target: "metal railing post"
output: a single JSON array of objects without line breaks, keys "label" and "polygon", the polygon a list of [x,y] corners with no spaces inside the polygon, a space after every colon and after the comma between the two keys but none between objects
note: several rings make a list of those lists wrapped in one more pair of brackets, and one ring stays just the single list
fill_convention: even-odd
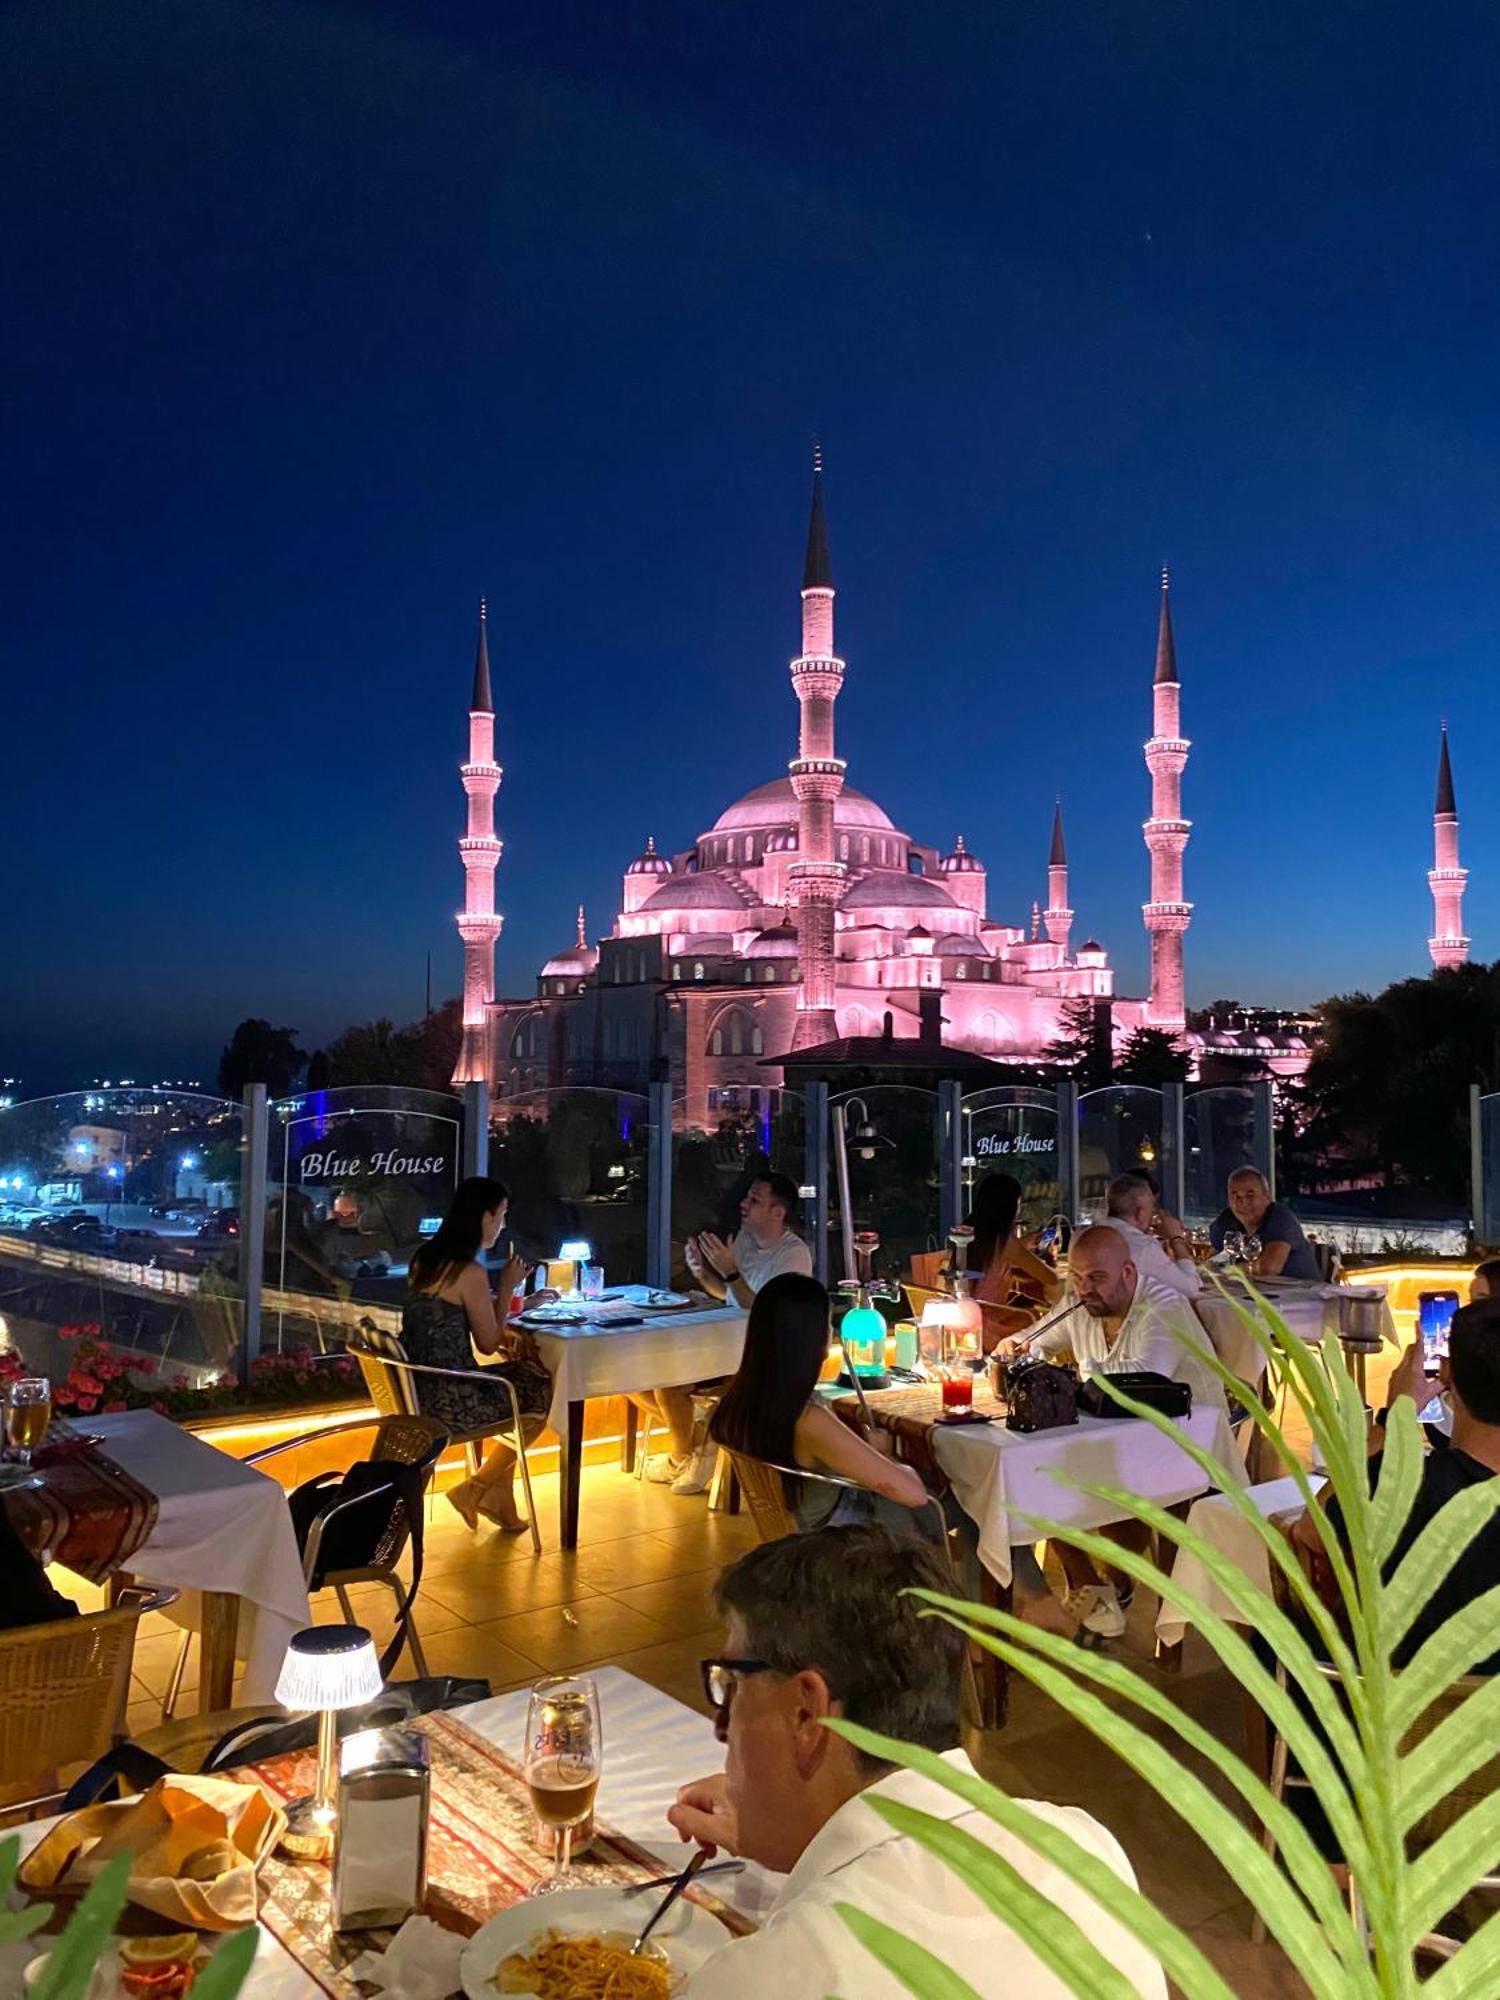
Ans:
[{"label": "metal railing post", "polygon": [[1482,1097],[1481,1085],[1471,1082],[1469,1089],[1471,1219],[1471,1233],[1474,1244],[1481,1248],[1487,1247],[1489,1221],[1485,1196]]},{"label": "metal railing post", "polygon": [[646,1274],[648,1284],[662,1289],[671,1283],[672,1244],[671,1231],[672,1189],[672,1099],[670,1082],[657,1080],[648,1083],[648,1164]]},{"label": "metal railing post", "polygon": [[248,1379],[250,1368],[260,1354],[265,1237],[269,1117],[266,1085],[254,1082],[246,1086],[243,1095],[242,1156],[240,1194],[239,1273],[243,1297],[243,1324],[241,1332],[241,1378]]},{"label": "metal railing post", "polygon": [[1162,1084],[1162,1124],[1161,1179],[1163,1204],[1175,1217],[1182,1218],[1185,1209],[1186,1195],[1185,1092],[1182,1082],[1167,1081]]},{"label": "metal railing post", "polygon": [[1058,1208],[1066,1215],[1070,1224],[1076,1223],[1080,1216],[1079,1094],[1076,1082],[1059,1081],[1056,1090],[1057,1112],[1057,1160],[1059,1195]]},{"label": "metal railing post", "polygon": [[830,1128],[829,1087],[825,1081],[810,1081],[805,1090],[805,1147],[804,1222],[810,1227],[814,1274],[821,1283],[827,1284],[829,1275],[828,1225],[830,1173]]},{"label": "metal railing post", "polygon": [[1254,1163],[1265,1177],[1272,1199],[1277,1197],[1277,1181],[1275,1149],[1275,1113],[1274,1084],[1269,1078],[1251,1082],[1253,1106]]},{"label": "metal railing post", "polygon": [[938,1082],[936,1114],[936,1138],[938,1171],[939,1241],[945,1243],[952,1228],[963,1219],[962,1159],[963,1155],[962,1091],[958,1080],[944,1079]]},{"label": "metal railing post", "polygon": [[469,1081],[463,1087],[463,1113],[461,1158],[463,1179],[482,1176],[488,1172],[490,1092],[488,1084],[483,1081]]}]

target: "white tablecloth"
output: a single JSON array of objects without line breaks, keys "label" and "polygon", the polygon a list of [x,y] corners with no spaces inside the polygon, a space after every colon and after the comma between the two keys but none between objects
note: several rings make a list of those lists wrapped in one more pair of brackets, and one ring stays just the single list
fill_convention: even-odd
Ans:
[{"label": "white tablecloth", "polygon": [[[1349,1330],[1350,1317],[1361,1304],[1373,1308],[1381,1339],[1394,1345],[1399,1338],[1382,1287],[1351,1287],[1311,1282],[1258,1280],[1257,1288],[1295,1336],[1310,1344],[1319,1346],[1326,1334]],[[1222,1363],[1243,1380],[1257,1384],[1266,1370],[1264,1354],[1234,1305],[1215,1289],[1210,1278],[1205,1280],[1205,1290],[1192,1302]],[[1258,1316],[1256,1304],[1230,1281],[1230,1288],[1243,1308]]]},{"label": "white tablecloth", "polygon": [[[606,1762],[598,1794],[598,1814],[606,1823],[661,1857],[663,1872],[683,1866],[689,1852],[665,1823],[664,1814],[681,1783],[723,1769],[723,1753],[709,1720],[620,1669],[606,1666],[593,1672],[600,1694]],[[241,2000],[310,2000],[320,1989],[268,1933],[261,1931],[255,1965],[241,1992]],[[512,1755],[519,1753],[527,1708],[524,1690],[459,1709],[455,1716],[478,1734]],[[784,1879],[750,1864],[741,1873],[709,1877],[704,1887],[754,1921],[761,1919]],[[0,1948],[0,1994],[20,1992],[20,1971],[39,1948],[31,1941],[15,1948]],[[53,1821],[45,1821],[19,1828],[23,1854],[36,1845]]]},{"label": "white tablecloth", "polygon": [[[1204,1492],[1204,1476],[1192,1459],[1146,1420],[1080,1418],[1077,1424],[1027,1435],[1009,1431],[1003,1423],[936,1429],[933,1452],[962,1508],[979,1525],[979,1558],[1002,1586],[1011,1583],[1011,1547],[1034,1541],[1036,1532],[1010,1510],[1018,1509],[1084,1528],[1096,1528],[1125,1518],[1118,1509],[1060,1483],[1052,1474],[1113,1485],[1168,1506]],[[1224,1477],[1243,1484],[1243,1471],[1224,1408],[1198,1407],[1180,1422],[1194,1443],[1212,1452],[1224,1469]]]},{"label": "white tablecloth", "polygon": [[[286,1495],[278,1483],[152,1411],[137,1411],[89,1419],[111,1457],[158,1498],[159,1514],[151,1535],[129,1561],[129,1573],[147,1582],[192,1591],[210,1590],[237,1594],[241,1600],[237,1651],[246,1664],[238,1701],[247,1706],[271,1701],[289,1637],[312,1622]],[[180,1600],[169,1615],[185,1623],[197,1620],[196,1600]]]},{"label": "white tablecloth", "polygon": [[739,1364],[747,1315],[741,1307],[721,1305],[698,1310],[658,1313],[633,1326],[604,1323],[532,1329],[540,1353],[553,1377],[553,1397],[548,1420],[554,1430],[565,1435],[568,1403],[664,1386],[685,1385],[734,1373]]},{"label": "white tablecloth", "polygon": [[[1244,1572],[1269,1598],[1271,1591],[1270,1561],[1261,1540],[1220,1493],[1200,1499],[1189,1512],[1188,1525]],[[1172,1570],[1175,1579],[1206,1602],[1209,1608],[1224,1618],[1239,1621],[1240,1615],[1219,1590],[1198,1558],[1185,1550],[1179,1550]],[[1296,1480],[1289,1476],[1248,1488],[1248,1496],[1264,1516],[1301,1510],[1303,1502]],[[1176,1607],[1162,1604],[1155,1627],[1161,1644],[1174,1645],[1182,1641],[1188,1621]]]}]

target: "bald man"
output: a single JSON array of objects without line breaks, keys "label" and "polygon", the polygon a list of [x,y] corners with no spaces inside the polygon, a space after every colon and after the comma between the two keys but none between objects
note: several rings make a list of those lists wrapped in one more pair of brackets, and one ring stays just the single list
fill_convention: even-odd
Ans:
[{"label": "bald man", "polygon": [[[1014,1345],[1037,1356],[1071,1349],[1081,1376],[1149,1371],[1189,1384],[1195,1405],[1224,1406],[1223,1386],[1188,1344],[1209,1345],[1207,1335],[1191,1305],[1180,1293],[1139,1273],[1124,1235],[1107,1225],[1094,1225],[1074,1235],[1069,1254],[1069,1273],[1076,1306],[1027,1348],[1024,1334]],[[1103,1639],[1122,1636],[1125,1626],[1124,1612],[1116,1591],[1082,1552],[1061,1548],[1069,1586],[1064,1608],[1079,1618],[1082,1628]]]}]

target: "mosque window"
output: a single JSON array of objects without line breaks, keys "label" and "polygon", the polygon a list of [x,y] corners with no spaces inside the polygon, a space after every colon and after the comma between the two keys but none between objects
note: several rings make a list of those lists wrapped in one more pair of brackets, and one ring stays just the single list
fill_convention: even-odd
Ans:
[{"label": "mosque window", "polygon": [[860,844],[860,858],[862,862],[868,862],[871,857],[871,843],[868,836],[862,836]]},{"label": "mosque window", "polygon": [[729,1025],[728,1044],[729,1053],[733,1055],[743,1054],[743,1020],[737,1012],[731,1018]]},{"label": "mosque window", "polygon": [[754,1026],[751,1033],[751,1053],[757,1055],[763,1054],[763,1034],[760,1026]]},{"label": "mosque window", "polygon": [[967,974],[967,964],[961,961],[955,967],[955,977],[961,980],[966,978]]},{"label": "mosque window", "polygon": [[907,871],[913,875],[920,876],[924,873],[923,863],[920,855],[914,852],[909,852],[907,858]]},{"label": "mosque window", "polygon": [[743,850],[743,857],[746,862],[753,861],[754,847],[753,838],[747,834],[744,841]]},{"label": "mosque window", "polygon": [[693,977],[695,981],[702,981],[705,976],[705,967],[703,961],[695,961],[693,968]]},{"label": "mosque window", "polygon": [[840,858],[847,861],[850,856],[850,842],[848,834],[840,835],[839,850]]},{"label": "mosque window", "polygon": [[711,1035],[710,1051],[713,1056],[720,1056],[723,1052],[723,1035],[721,1030],[716,1028]]},{"label": "mosque window", "polygon": [[764,968],[763,979],[766,983],[773,983],[776,977],[776,973],[774,963],[767,962]]},{"label": "mosque window", "polygon": [[672,966],[672,978],[675,980],[680,980],[682,976],[682,967],[680,963],[674,962]]}]

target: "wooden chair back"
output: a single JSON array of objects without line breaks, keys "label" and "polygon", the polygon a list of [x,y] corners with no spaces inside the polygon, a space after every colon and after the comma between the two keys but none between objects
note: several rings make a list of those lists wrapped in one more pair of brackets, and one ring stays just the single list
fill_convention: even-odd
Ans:
[{"label": "wooden chair back", "polygon": [[348,1345],[355,1355],[371,1403],[381,1415],[393,1417],[415,1414],[415,1407],[410,1388],[411,1378],[401,1368],[389,1366],[390,1362],[405,1363],[408,1358],[400,1338],[380,1328],[371,1319],[363,1318],[349,1337]]}]

